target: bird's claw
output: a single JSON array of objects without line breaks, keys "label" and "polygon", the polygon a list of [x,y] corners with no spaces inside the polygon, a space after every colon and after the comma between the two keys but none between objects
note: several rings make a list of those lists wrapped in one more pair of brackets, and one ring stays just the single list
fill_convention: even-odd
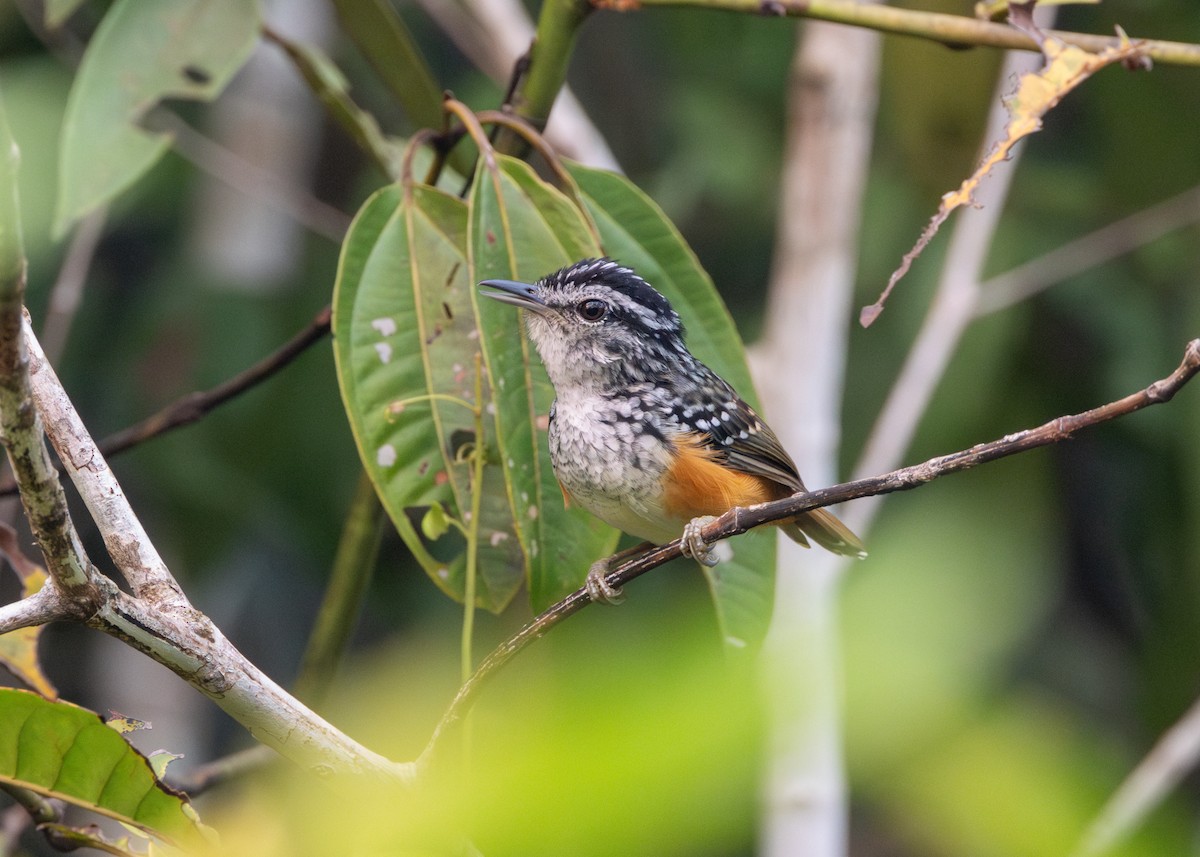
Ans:
[{"label": "bird's claw", "polygon": [[684,556],[689,557],[707,567],[715,567],[719,561],[718,557],[710,550],[710,545],[703,540],[701,532],[703,528],[717,519],[713,516],[704,516],[691,519],[684,527],[681,544],[681,550]]},{"label": "bird's claw", "polygon": [[592,565],[586,577],[585,588],[590,600],[594,603],[616,606],[624,601],[624,596],[619,588],[608,583],[605,577],[609,569],[608,560],[602,559]]}]

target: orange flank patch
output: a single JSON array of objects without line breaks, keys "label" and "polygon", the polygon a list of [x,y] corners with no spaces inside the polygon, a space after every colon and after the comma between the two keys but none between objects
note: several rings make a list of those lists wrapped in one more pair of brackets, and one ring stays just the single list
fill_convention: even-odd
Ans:
[{"label": "orange flank patch", "polygon": [[702,446],[697,435],[683,434],[674,439],[677,453],[665,478],[664,512],[681,520],[707,515],[718,516],[735,506],[745,506],[777,499],[790,493],[784,487],[769,479],[729,468],[718,461],[720,452]]},{"label": "orange flank patch", "polygon": [[558,482],[563,498],[564,504],[564,508],[571,508],[571,497],[567,490],[560,480]]}]

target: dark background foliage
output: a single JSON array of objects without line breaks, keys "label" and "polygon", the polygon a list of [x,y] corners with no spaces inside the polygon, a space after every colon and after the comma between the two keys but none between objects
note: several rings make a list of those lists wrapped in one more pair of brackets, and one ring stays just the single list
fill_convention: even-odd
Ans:
[{"label": "dark background foliage", "polygon": [[[844,607],[848,732],[857,854],[964,853],[995,834],[977,811],[1031,800],[1016,783],[1034,781],[1074,828],[1200,690],[1200,398],[1189,388],[1176,402],[1100,428],[1064,445],[993,465],[889,500],[870,540],[873,556],[846,580]],[[193,597],[250,657],[282,681],[293,674],[359,470],[325,342],[273,379],[194,426],[146,444],[114,461],[114,468],[168,563]],[[339,245],[291,223],[213,237],[232,212],[253,202],[174,154],[112,206],[58,371],[96,436],[124,427],[187,391],[214,385],[277,347],[329,301]],[[583,30],[569,80],[630,177],[666,209],[711,273],[748,342],[759,332],[774,239],[787,77],[799,23],[685,9],[594,15]],[[1200,225],[1193,223],[972,325],[924,420],[908,460],[913,462],[1114,399],[1168,373],[1200,326]],[[1161,67],[1146,75],[1108,68],[1069,97],[1027,146],[987,269],[995,274],[1200,183],[1200,89],[1194,69]],[[973,168],[1000,58],[990,49],[959,50],[893,37],[886,41],[879,116],[862,235],[857,301],[870,303],[938,203]],[[0,9],[0,80],[22,154],[30,310],[40,325],[66,246],[50,238],[57,144],[72,51],[49,51],[8,5]],[[186,751],[192,764],[247,740],[197,695],[119,645],[75,628],[54,628],[45,644],[50,673],[71,699],[157,721],[150,743]],[[243,100],[294,129],[272,139],[302,150],[257,152],[264,164],[311,159],[292,175],[325,203],[350,214],[384,179],[300,90],[254,88],[242,76],[223,102]],[[927,306],[945,237],[918,262],[875,327],[851,333],[842,454],[845,471],[854,461]],[[452,663],[460,614],[388,537],[359,634],[364,652],[389,641],[410,656]],[[679,570],[640,581],[628,608],[580,618],[579,627],[543,644],[550,654],[599,639],[630,656],[654,648],[671,614],[706,610],[699,580]],[[1063,8],[1061,28],[1200,41],[1194,0]],[[477,74],[418,8],[401,7],[441,83],[478,109],[497,105],[502,89]],[[323,36],[359,99],[397,136],[412,130],[351,46],[333,27]],[[178,106],[187,121],[229,144],[247,119],[232,108]],[[1163,814],[1154,842],[1180,843],[1196,800],[1190,787]],[[483,619],[484,645],[523,618]],[[99,3],[76,16],[71,29],[85,35],[103,10]],[[443,699],[455,682],[450,666],[430,683]],[[297,4],[277,16],[328,15],[325,7]],[[922,4],[962,13],[965,2]]]}]

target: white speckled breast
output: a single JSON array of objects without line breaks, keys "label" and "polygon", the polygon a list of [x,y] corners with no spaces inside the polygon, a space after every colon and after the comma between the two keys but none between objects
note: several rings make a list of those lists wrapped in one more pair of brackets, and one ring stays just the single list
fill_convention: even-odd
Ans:
[{"label": "white speckled breast", "polygon": [[660,480],[672,457],[663,440],[651,430],[647,431],[649,415],[642,412],[638,397],[617,399],[592,392],[580,393],[566,398],[560,395],[549,429],[549,449],[557,477],[570,495],[572,501],[608,523],[632,535],[657,543],[664,543],[680,536],[684,522],[669,519],[662,510]]}]

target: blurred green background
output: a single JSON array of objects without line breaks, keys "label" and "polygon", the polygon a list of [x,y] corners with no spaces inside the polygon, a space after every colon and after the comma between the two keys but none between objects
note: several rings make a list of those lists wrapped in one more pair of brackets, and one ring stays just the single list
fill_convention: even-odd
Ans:
[{"label": "blurred green background", "polygon": [[[890,497],[869,539],[873,555],[846,579],[842,613],[853,855],[1065,854],[1106,796],[1200,692],[1200,393],[1186,389],[1174,402],[1084,433],[1074,440]],[[329,301],[339,246],[173,153],[112,206],[57,370],[94,434],[103,437],[188,392],[217,384],[279,346]],[[326,341],[281,374],[192,426],[137,448],[112,463],[148,530],[190,595],[251,658],[284,683],[294,674],[359,469]],[[628,175],[666,209],[711,273],[749,343],[759,332],[774,238],[788,68],[802,22],[685,9],[593,15],[579,41],[569,80]],[[915,462],[1122,397],[1169,373],[1200,328],[1200,211],[1189,225],[971,326],[906,458]],[[1067,98],[1024,152],[986,273],[998,273],[1200,183],[1200,72],[1162,66],[1144,74],[1108,68]],[[990,49],[960,50],[889,36],[861,244],[856,305],[870,303],[946,193],[973,169],[1001,57]],[[353,709],[353,693],[330,705],[335,721],[380,738],[368,715],[406,710],[389,752],[414,753],[455,685],[460,608],[446,601],[389,535],[347,673],[348,686],[383,676],[388,660],[407,664],[395,683],[414,695]],[[231,147],[248,134],[249,155],[347,216],[384,180],[309,98],[273,48],[261,45],[255,62],[215,107],[175,106],[189,123]],[[0,84],[22,156],[30,310],[40,326],[67,244],[50,237],[59,128],[77,49],[106,7],[91,2],[49,46],[31,32],[24,1],[0,6]],[[156,721],[147,743],[187,753],[186,767],[249,741],[239,728],[164,671],[97,634],[54,627],[44,647],[50,673],[68,699]],[[715,666],[723,657],[691,623],[710,620],[700,577],[679,568],[640,579],[626,608],[588,613],[538,645],[533,665],[617,664],[644,659],[671,675],[682,650]],[[926,309],[945,244],[943,235],[911,271],[875,327],[852,329],[844,410],[843,473],[853,464]],[[320,3],[270,6],[267,18],[323,44],[350,77],[353,95],[398,137],[413,130]],[[1153,0],[1063,8],[1060,28],[1200,41],[1195,0]],[[699,805],[726,806],[721,835],[644,846],[647,853],[748,854],[754,850],[755,774],[733,764],[723,788],[696,796]],[[441,84],[478,109],[497,106],[503,89],[477,72],[415,3],[398,4]],[[1197,781],[1191,777],[1127,853],[1196,854]],[[730,746],[752,758],[756,718],[724,697],[711,715],[738,721]],[[541,839],[524,853],[636,853],[618,836],[608,849]],[[518,609],[480,620],[480,653],[527,617]],[[537,699],[538,668],[524,665],[497,692]],[[677,760],[676,782],[722,774]],[[968,14],[970,3],[932,0],[921,7]],[[670,793],[670,778],[645,788]]]}]

